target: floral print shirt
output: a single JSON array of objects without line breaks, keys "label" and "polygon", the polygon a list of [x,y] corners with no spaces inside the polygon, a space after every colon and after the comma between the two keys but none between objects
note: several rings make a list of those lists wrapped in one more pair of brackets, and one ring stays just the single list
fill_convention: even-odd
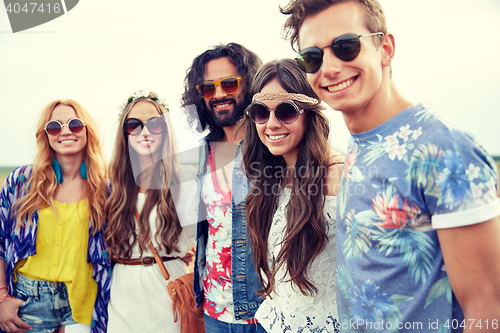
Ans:
[{"label": "floral print shirt", "polygon": [[205,204],[207,211],[207,219],[209,227],[206,251],[206,267],[203,275],[204,297],[204,311],[206,315],[221,321],[229,323],[254,323],[255,319],[244,320],[244,319],[236,320],[234,314],[232,282],[231,256],[232,240],[232,204],[231,191],[227,192],[222,191],[218,185],[215,170],[213,156],[211,151],[208,159],[202,192],[202,198]]},{"label": "floral print shirt", "polygon": [[371,332],[428,331],[445,332],[462,330],[463,313],[451,289],[435,229],[465,226],[490,220],[500,214],[500,203],[496,195],[498,178],[495,163],[473,136],[431,112],[427,106],[419,104],[406,109],[388,121],[369,131],[352,135],[348,150],[338,197],[336,254],[337,258],[337,292],[340,320],[343,332]]}]

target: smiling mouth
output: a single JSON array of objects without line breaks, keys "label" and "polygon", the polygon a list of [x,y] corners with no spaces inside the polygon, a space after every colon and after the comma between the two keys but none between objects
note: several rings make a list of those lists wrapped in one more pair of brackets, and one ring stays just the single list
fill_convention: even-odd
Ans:
[{"label": "smiling mouth", "polygon": [[64,140],[60,141],[60,143],[64,144],[76,142],[76,140]]},{"label": "smiling mouth", "polygon": [[329,92],[337,92],[345,89],[351,85],[356,79],[357,77],[353,79],[351,78],[347,80],[335,85],[329,86],[327,88]]},{"label": "smiling mouth", "polygon": [[138,142],[142,145],[150,145],[154,142],[153,141],[145,140],[141,141]]},{"label": "smiling mouth", "polygon": [[214,104],[214,108],[223,108],[228,106],[232,104],[231,102],[227,102],[219,104]]},{"label": "smiling mouth", "polygon": [[282,134],[278,135],[268,135],[268,137],[272,140],[279,140],[284,138],[288,136],[288,134]]}]

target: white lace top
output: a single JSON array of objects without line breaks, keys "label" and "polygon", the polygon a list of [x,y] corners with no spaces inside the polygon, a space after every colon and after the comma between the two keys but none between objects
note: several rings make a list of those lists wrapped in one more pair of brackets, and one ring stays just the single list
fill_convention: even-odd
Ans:
[{"label": "white lace top", "polygon": [[[325,196],[324,215],[328,224],[328,240],[324,249],[308,267],[308,276],[319,292],[313,296],[306,296],[301,293],[298,287],[291,282],[283,282],[285,279],[283,266],[276,276],[275,292],[266,298],[257,311],[256,317],[260,324],[269,332],[281,333],[287,331],[306,333],[320,332],[324,333],[331,332],[339,332],[336,293],[335,260],[335,224],[337,196]],[[290,197],[291,190],[286,188],[281,192],[278,208],[274,216],[268,240],[268,262],[271,266],[281,248],[281,244],[286,226],[286,207]]]}]

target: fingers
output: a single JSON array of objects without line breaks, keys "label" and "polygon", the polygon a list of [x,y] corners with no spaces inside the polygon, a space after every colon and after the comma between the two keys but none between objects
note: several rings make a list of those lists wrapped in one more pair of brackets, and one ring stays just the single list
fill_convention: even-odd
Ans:
[{"label": "fingers", "polygon": [[[32,327],[28,324],[23,321],[17,316],[13,318],[12,321],[20,330],[16,332],[23,332],[32,329]],[[15,332],[14,330],[13,332]]]},{"label": "fingers", "polygon": [[[26,324],[28,328],[21,328],[17,326],[14,322],[15,321],[11,321],[8,323],[4,323],[2,326],[2,330],[5,332],[27,332],[30,328],[31,330],[31,326],[21,321],[25,326]],[[17,318],[20,320],[18,316]]]}]

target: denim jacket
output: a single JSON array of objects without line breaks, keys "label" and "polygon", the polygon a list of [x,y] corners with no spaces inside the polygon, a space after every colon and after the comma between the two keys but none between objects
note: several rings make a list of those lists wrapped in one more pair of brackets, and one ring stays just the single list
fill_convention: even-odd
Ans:
[{"label": "denim jacket", "polygon": [[[255,292],[263,288],[254,266],[253,253],[250,246],[247,230],[245,204],[245,199],[250,188],[250,184],[245,175],[242,158],[242,140],[238,145],[235,155],[233,171],[232,188],[232,279],[234,310],[235,319],[249,319],[254,317],[255,313],[264,299]],[[197,241],[194,275],[194,289],[197,306],[202,305],[204,299],[203,278],[206,262],[206,248],[208,236],[208,223],[206,219],[206,208],[202,199],[202,187],[206,170],[206,165],[209,155],[210,143],[206,138],[201,140],[199,154],[199,169],[197,177],[198,213]]]}]

